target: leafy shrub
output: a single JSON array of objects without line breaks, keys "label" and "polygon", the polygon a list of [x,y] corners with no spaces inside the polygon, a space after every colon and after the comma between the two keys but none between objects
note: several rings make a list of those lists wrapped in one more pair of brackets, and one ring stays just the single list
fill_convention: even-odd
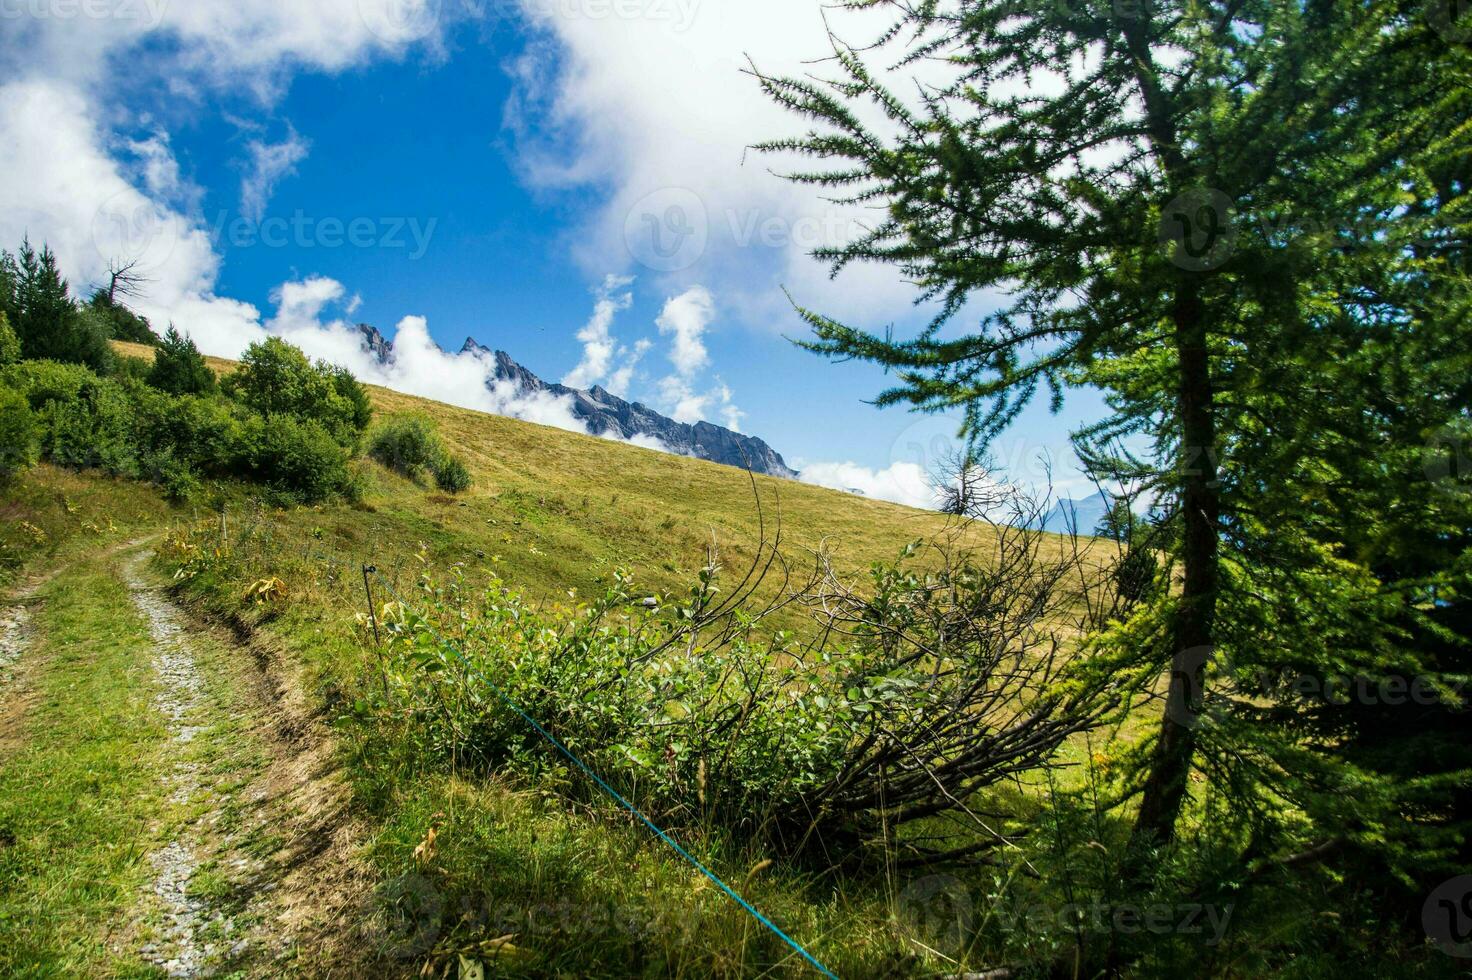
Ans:
[{"label": "leafy shrub", "polygon": [[353,497],[358,492],[349,466],[349,454],[322,424],[312,419],[299,419],[288,415],[250,416],[242,424],[237,445],[233,447],[233,472],[264,484],[291,498],[312,502],[338,494]]},{"label": "leafy shrub", "polygon": [[348,369],[333,365],[324,365],[320,368],[325,371],[335,393],[344,406],[344,417],[353,434],[354,443],[371,423],[373,411],[367,390]]},{"label": "leafy shrub", "polygon": [[122,355],[115,358],[112,375],[114,378],[140,382],[145,382],[152,370],[152,364],[144,358],[127,355]]},{"label": "leafy shrub", "polygon": [[385,466],[412,479],[417,479],[425,469],[433,469],[445,454],[445,450],[432,422],[423,416],[415,414],[394,415],[383,421],[369,437],[369,455]]},{"label": "leafy shrub", "polygon": [[215,374],[208,366],[191,338],[181,334],[171,325],[158,345],[153,365],[147,379],[148,383],[159,390],[174,394],[205,394],[213,391],[216,386]]},{"label": "leafy shrub", "polygon": [[443,491],[453,494],[460,493],[471,488],[472,478],[467,468],[459,458],[447,452],[434,462],[433,471],[437,486]]},{"label": "leafy shrub", "polygon": [[170,446],[162,449],[145,452],[139,462],[139,475],[160,487],[168,500],[183,502],[196,498],[202,487],[200,477],[187,461],[177,457]]},{"label": "leafy shrub", "polygon": [[42,411],[42,448],[47,457],[60,465],[76,468],[98,468],[115,475],[136,476],[138,472],[134,405],[123,385],[110,379],[93,376],[79,387],[74,398],[49,400]]},{"label": "leafy shrub", "polygon": [[251,345],[242,356],[240,368],[224,380],[223,387],[243,404],[264,415],[279,417],[286,416],[312,420],[322,427],[342,446],[356,446],[372,415],[366,393],[348,371],[322,362],[312,363],[301,350],[278,338],[273,337]]},{"label": "leafy shrub", "polygon": [[37,437],[35,420],[27,400],[20,392],[9,389],[0,388],[0,481],[8,480],[17,472],[34,463]]},{"label": "leafy shrub", "polygon": [[83,366],[29,360],[0,370],[0,383],[8,385],[36,411],[42,453],[58,465],[79,468],[99,468],[118,475],[141,477],[157,483],[170,495],[181,500],[197,493],[201,474],[260,481],[288,498],[315,501],[336,494],[355,495],[356,489],[349,466],[349,453],[319,421],[283,415],[259,416],[221,397],[208,395],[172,395],[130,378],[101,378]]},{"label": "leafy shrub", "polygon": [[1101,689],[1073,678],[1069,668],[1083,657],[1075,642],[1064,648],[1075,594],[1061,586],[1074,559],[1039,557],[1039,532],[1017,532],[986,563],[945,556],[941,569],[922,573],[901,562],[875,566],[863,595],[838,583],[829,568],[814,578],[803,595],[821,619],[818,644],[802,643],[786,632],[767,637],[756,629],[766,610],[747,606],[754,587],[750,575],[730,598],[719,598],[716,568],[706,567],[686,596],[644,608],[630,578],[620,572],[606,593],[575,608],[543,608],[496,579],[474,595],[458,575],[444,586],[422,578],[419,593],[391,610],[384,717],[410,720],[425,752],[455,763],[537,772],[554,759],[492,684],[618,786],[637,787],[641,803],[667,816],[699,814],[779,848],[800,849],[799,841],[823,840],[830,844],[877,843],[897,825],[956,809],[979,791],[1046,762],[1066,738],[1097,723],[1110,699]]},{"label": "leafy shrub", "polygon": [[29,360],[0,369],[0,384],[18,391],[26,397],[32,409],[40,409],[48,402],[56,400],[67,401],[76,399],[84,385],[97,380],[97,375],[84,366],[47,360]]}]

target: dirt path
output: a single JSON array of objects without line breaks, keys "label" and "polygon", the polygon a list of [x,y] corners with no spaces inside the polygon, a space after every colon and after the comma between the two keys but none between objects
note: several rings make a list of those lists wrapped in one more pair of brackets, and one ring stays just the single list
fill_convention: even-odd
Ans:
[{"label": "dirt path", "polygon": [[27,606],[16,600],[26,600],[34,589],[14,594],[11,601],[16,604],[0,610],[0,686],[5,685],[30,636],[30,612]]},{"label": "dirt path", "polygon": [[347,813],[348,792],[337,772],[329,739],[294,687],[267,654],[226,631],[202,625],[174,603],[145,570],[146,554],[128,556],[121,569],[134,603],[148,625],[159,689],[155,707],[166,721],[173,750],[169,801],[190,815],[150,857],[154,895],[162,911],[162,925],[141,955],[172,977],[191,978],[227,971],[251,976],[335,972],[356,958],[349,933],[363,906],[364,878],[356,856],[359,833]]},{"label": "dirt path", "polygon": [[4,753],[17,739],[31,694],[23,680],[21,658],[33,636],[32,612],[29,602],[39,587],[39,582],[33,582],[12,593],[5,601],[10,604],[0,608],[0,754]]},{"label": "dirt path", "polygon": [[[153,890],[163,907],[164,923],[161,940],[142,947],[142,956],[172,977],[190,978],[204,975],[215,962],[236,957],[246,949],[249,941],[235,938],[241,929],[229,912],[193,891],[190,886],[200,867],[200,853],[208,847],[198,824],[183,827],[178,836],[149,857],[155,876]],[[216,797],[208,802],[215,813],[230,795],[205,784],[199,763],[187,759],[187,748],[206,727],[202,722],[204,713],[203,681],[178,614],[158,590],[147,583],[140,568],[146,556],[140,553],[125,564],[125,579],[134,603],[147,621],[153,644],[153,663],[161,684],[155,707],[167,720],[170,737],[176,749],[176,762],[168,781],[172,784],[171,803],[188,804],[202,793]],[[221,956],[224,941],[230,944]]]}]

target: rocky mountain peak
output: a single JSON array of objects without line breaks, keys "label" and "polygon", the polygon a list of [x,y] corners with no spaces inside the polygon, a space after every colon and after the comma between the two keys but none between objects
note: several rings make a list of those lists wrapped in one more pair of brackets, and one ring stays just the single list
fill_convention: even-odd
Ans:
[{"label": "rocky mountain peak", "polygon": [[[494,360],[494,375],[487,379],[487,386],[511,384],[522,395],[543,392],[568,401],[573,415],[585,424],[591,434],[629,440],[639,437],[656,440],[670,452],[793,479],[799,474],[787,466],[781,455],[761,440],[702,420],[693,425],[677,422],[637,402],[630,402],[597,385],[586,391],[544,381],[503,351],[492,350],[468,336],[459,351]],[[374,326],[359,324],[364,347],[383,365],[392,360],[393,347]]]}]

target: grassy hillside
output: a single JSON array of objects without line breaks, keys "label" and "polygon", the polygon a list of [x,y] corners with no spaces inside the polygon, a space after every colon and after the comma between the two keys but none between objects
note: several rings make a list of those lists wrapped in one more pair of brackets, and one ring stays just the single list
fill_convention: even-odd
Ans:
[{"label": "grassy hillside", "polygon": [[[503,574],[526,588],[549,595],[590,587],[615,564],[628,564],[652,590],[682,586],[705,561],[706,547],[714,543],[726,568],[744,567],[753,557],[759,523],[752,478],[742,470],[444,404],[378,387],[370,387],[376,413],[418,412],[434,420],[447,444],[465,460],[476,482],[472,490],[453,499],[371,463],[363,464],[369,487],[361,509],[348,513],[339,508],[283,514],[287,523],[323,527],[328,544],[388,568],[404,563],[422,542],[437,565],[500,555]],[[827,546],[842,568],[862,569],[872,561],[892,559],[907,542],[940,533],[948,524],[943,515],[759,474],[754,481],[761,498],[769,539],[780,525],[785,555],[798,564],[809,550]],[[118,349],[129,356],[152,357],[150,347],[119,343]],[[211,357],[210,364],[223,374],[233,369],[233,362]]]},{"label": "grassy hillside", "polygon": [[[213,839],[214,816],[183,820],[140,790],[107,821],[77,827],[76,859],[47,873],[92,888],[71,932],[22,928],[24,907],[0,911],[0,940],[21,963],[64,962],[106,975],[133,975],[140,939],[162,933],[142,862],[174,833],[209,858],[188,880],[188,900],[277,941],[277,914],[325,923],[321,937],[225,955],[218,965],[251,975],[314,975],[352,950],[351,975],[420,976],[813,976],[810,967],[517,723],[523,747],[490,767],[436,741],[437,705],[412,689],[423,678],[446,677],[370,630],[362,565],[372,564],[414,603],[436,603],[444,628],[467,612],[459,597],[414,591],[420,575],[476,585],[494,575],[531,598],[517,613],[538,624],[568,622],[626,566],[644,593],[689,589],[714,542],[729,583],[757,553],[759,497],[769,541],[781,527],[783,554],[798,568],[821,547],[845,576],[894,558],[908,542],[958,533],[944,516],[778,479],[744,472],[372,388],[376,413],[423,413],[474,475],[473,489],[451,497],[363,458],[355,463],[363,490],[356,500],[283,508],[262,501],[260,486],[211,483],[189,503],[170,505],[146,484],[38,465],[0,491],[0,576],[61,572],[37,597],[36,640],[18,654],[23,682],[48,696],[44,711],[24,698],[0,728],[0,762],[90,772],[93,747],[45,731],[95,703],[137,701],[143,681],[126,670],[155,654],[126,603],[72,602],[77,581],[155,612],[141,597],[176,575],[172,596],[202,623],[226,623],[233,631],[195,644],[200,669],[218,665],[218,706],[202,705],[200,722],[219,729],[201,750],[225,758],[238,747],[233,725],[256,732],[269,787],[248,788],[221,762],[222,788],[200,788],[200,813],[231,814],[250,799],[316,810],[307,828],[272,809],[257,819],[269,832],[255,871],[235,870],[242,841]],[[837,841],[797,859],[742,823],[704,811],[705,756],[676,776],[700,783],[699,809],[673,805],[655,813],[684,846],[843,977],[963,976],[1005,965],[1014,976],[1043,975],[1123,938],[1138,943],[1139,975],[1272,974],[1318,944],[1318,897],[1294,888],[1252,905],[1238,900],[1228,873],[1207,891],[1171,878],[1133,910],[1172,923],[1206,910],[1210,929],[1184,925],[1139,932],[1077,925],[1076,913],[1113,902],[1129,810],[1100,807],[1109,769],[1159,713],[1149,704],[1104,731],[1077,732],[1043,765],[990,784],[959,811],[885,830],[881,841]],[[26,888],[49,888],[33,857],[5,840],[56,832],[67,802],[24,781],[0,782],[0,872]],[[1416,961],[1418,951],[1389,947],[1373,930],[1344,931],[1330,965]],[[175,762],[121,728],[107,750],[148,770],[125,774],[141,787]],[[980,861],[906,866],[907,853],[981,845]],[[459,682],[454,698],[481,699],[466,716],[472,729],[495,715],[484,684]],[[127,542],[159,552],[148,582],[117,558]],[[756,745],[755,760],[784,778],[801,760]],[[123,915],[130,935],[99,947],[96,924]],[[676,772],[675,744],[649,754],[641,765]],[[646,806],[654,776],[641,774],[619,786]],[[587,741],[580,750],[606,764],[624,743]],[[989,554],[998,532],[971,527],[965,543]],[[657,707],[633,726],[657,740],[664,725]],[[112,862],[119,832],[145,839]],[[98,640],[70,652],[77,620]],[[1045,555],[1072,547],[1065,538],[1035,538]],[[774,625],[799,628],[810,619],[791,608]],[[1206,866],[1223,857],[1203,845],[1190,859]],[[512,662],[495,676],[517,680],[527,662]],[[373,579],[375,612],[392,597]],[[91,684],[66,684],[70,671],[86,673]],[[119,345],[130,356],[149,356],[150,348]],[[986,604],[977,619],[1006,618]]]}]

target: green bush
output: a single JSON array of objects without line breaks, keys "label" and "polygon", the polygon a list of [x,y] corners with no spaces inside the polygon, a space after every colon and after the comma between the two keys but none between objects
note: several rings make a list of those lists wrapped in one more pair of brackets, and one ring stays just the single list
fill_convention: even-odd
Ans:
[{"label": "green bush", "polygon": [[132,381],[145,382],[152,370],[152,364],[144,358],[128,355],[120,355],[115,359],[112,377],[119,379],[126,379]]},{"label": "green bush", "polygon": [[46,360],[28,360],[0,369],[0,385],[18,391],[25,396],[32,409],[39,410],[48,402],[55,400],[75,400],[83,386],[97,379],[97,375],[85,366]]},{"label": "green bush", "polygon": [[[900,824],[961,808],[958,802],[1049,759],[1070,735],[1091,727],[1110,697],[1070,679],[1088,654],[1065,646],[1063,613],[1077,602],[1066,571],[1079,569],[1072,556],[1038,557],[1034,535],[999,540],[982,565],[954,550],[927,571],[907,548],[896,563],[873,565],[870,590],[837,583],[830,565],[792,600],[813,611],[822,640],[815,644],[761,626],[762,609],[746,603],[755,587],[748,578],[729,596],[717,585],[718,567],[707,566],[685,595],[658,597],[650,604],[622,571],[603,594],[576,598],[576,607],[546,607],[531,601],[493,576],[483,592],[467,587],[461,571],[443,586],[421,574],[418,593],[395,611],[388,630],[385,717],[413,721],[419,748],[453,764],[543,772],[550,758],[488,680],[617,785],[635,788],[648,807],[668,815],[698,813],[740,835],[767,836],[770,846],[802,848],[800,841],[880,843]],[[915,758],[945,760],[943,766],[903,768]],[[985,719],[976,725],[936,722],[967,718]]]},{"label": "green bush", "polygon": [[312,363],[301,350],[278,338],[273,337],[251,345],[242,356],[240,368],[225,380],[223,387],[243,404],[264,415],[311,419],[320,425],[342,446],[355,447],[372,416],[366,393],[348,371],[323,362]]},{"label": "green bush", "polygon": [[348,453],[322,424],[312,419],[298,419],[288,415],[250,416],[241,427],[240,438],[233,452],[234,472],[266,485],[286,496],[307,502],[314,502],[335,495],[356,496],[356,487],[349,465]]},{"label": "green bush", "polygon": [[453,455],[445,454],[434,463],[433,470],[436,482],[439,488],[447,493],[456,494],[469,489],[472,484],[471,475],[462,461]]},{"label": "green bush", "polygon": [[[75,468],[99,468],[113,474],[146,479],[160,485],[171,498],[188,499],[198,492],[202,476],[245,479],[260,482],[289,499],[315,501],[339,494],[354,497],[358,491],[349,465],[350,451],[319,420],[280,413],[258,414],[217,394],[171,394],[126,374],[106,379],[83,366],[46,361],[28,361],[0,368],[0,383],[34,414],[36,437],[44,456],[59,465]],[[175,350],[159,355],[170,358],[188,343],[172,335]]]},{"label": "green bush", "polygon": [[373,411],[367,390],[348,369],[333,365],[322,365],[335,393],[342,403],[345,421],[351,427],[354,443],[368,427],[371,422]]},{"label": "green bush", "polygon": [[159,390],[174,394],[204,394],[213,391],[216,386],[215,374],[208,366],[191,338],[181,334],[171,325],[158,345],[153,366],[147,377],[148,383]]},{"label": "green bush", "polygon": [[74,398],[48,400],[41,411],[41,443],[44,454],[57,464],[79,469],[98,468],[115,475],[137,476],[138,441],[134,423],[136,416],[134,403],[123,385],[110,379],[93,376],[78,387]]},{"label": "green bush", "polygon": [[166,498],[178,502],[187,501],[196,498],[202,486],[199,476],[189,462],[176,457],[172,448],[146,452],[142,457],[139,465],[140,475],[162,489]]},{"label": "green bush", "polygon": [[422,416],[411,413],[389,417],[374,430],[369,439],[369,455],[385,466],[412,479],[418,479],[425,469],[433,469],[446,453],[432,421]]},{"label": "green bush", "polygon": [[36,423],[26,398],[17,391],[0,388],[0,481],[8,480],[17,472],[29,466],[35,461],[36,441]]}]

